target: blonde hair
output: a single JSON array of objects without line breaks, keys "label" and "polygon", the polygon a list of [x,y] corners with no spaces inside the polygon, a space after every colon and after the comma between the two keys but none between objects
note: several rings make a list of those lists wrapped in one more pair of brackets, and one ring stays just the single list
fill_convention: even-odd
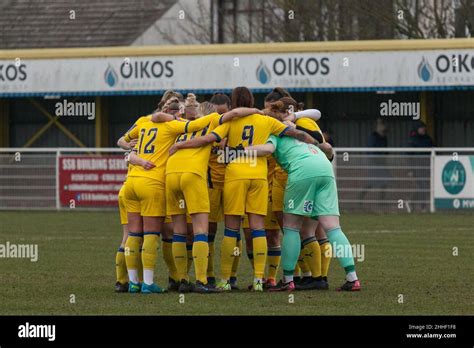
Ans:
[{"label": "blonde hair", "polygon": [[167,90],[163,95],[160,101],[157,106],[158,109],[163,110],[164,110],[165,106],[167,103],[171,98],[175,98],[178,99],[178,102],[183,100],[183,97],[181,93],[173,91],[174,90]]},{"label": "blonde hair", "polygon": [[199,107],[199,104],[196,99],[197,99],[195,94],[191,93],[188,93],[185,102],[185,107]]},{"label": "blonde hair", "polygon": [[198,112],[198,117],[202,117],[203,116],[208,115],[215,112],[216,110],[216,109],[215,105],[209,102],[205,101],[199,105]]}]

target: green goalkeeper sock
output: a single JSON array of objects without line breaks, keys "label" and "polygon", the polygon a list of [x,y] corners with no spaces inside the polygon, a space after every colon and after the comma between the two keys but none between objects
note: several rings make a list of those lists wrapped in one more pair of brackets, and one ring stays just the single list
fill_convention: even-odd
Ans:
[{"label": "green goalkeeper sock", "polygon": [[332,247],[333,252],[333,256],[336,256],[340,264],[344,269],[346,273],[346,280],[351,281],[357,280],[357,276],[355,272],[355,266],[352,251],[352,247],[349,241],[343,232],[340,227],[337,227],[326,231],[327,235]]},{"label": "green goalkeeper sock", "polygon": [[284,236],[283,234],[282,250],[281,263],[283,271],[284,279],[285,283],[293,280],[293,275],[298,259],[300,252],[301,241],[299,231],[295,229],[284,227],[283,230]]}]

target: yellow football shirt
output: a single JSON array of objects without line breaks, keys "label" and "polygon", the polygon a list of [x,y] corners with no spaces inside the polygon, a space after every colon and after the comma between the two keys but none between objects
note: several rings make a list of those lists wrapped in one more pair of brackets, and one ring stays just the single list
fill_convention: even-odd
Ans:
[{"label": "yellow football shirt", "polygon": [[[254,114],[235,119],[230,122],[224,123],[212,131],[219,142],[222,138],[227,137],[229,146],[234,147],[241,145],[245,147],[253,145],[265,144],[270,135],[282,135],[287,128],[283,123],[271,117],[258,114]],[[227,165],[225,175],[225,180],[228,181],[239,179],[267,179],[267,157],[252,157],[238,158],[232,161]]]},{"label": "yellow football shirt", "polygon": [[124,137],[125,141],[129,142],[133,139],[135,139],[138,137],[138,133],[133,133],[136,137],[134,138],[130,137],[130,133],[137,127],[142,124],[151,120],[152,115],[150,114],[151,115],[143,116],[139,117],[132,126],[125,134]]},{"label": "yellow football shirt", "polygon": [[133,166],[130,172],[129,176],[134,176],[149,177],[153,179],[165,182],[165,175],[166,165],[169,155],[169,149],[174,144],[176,137],[182,133],[192,132],[197,131],[209,125],[210,117],[207,116],[196,120],[190,121],[173,120],[173,121],[157,123],[150,121],[143,123],[131,130],[129,136],[133,139],[138,133],[138,141],[135,147],[138,156],[155,164],[153,169],[147,170],[140,166]]},{"label": "yellow football shirt", "polygon": [[[311,131],[316,131],[322,134],[321,130],[317,123],[313,119],[307,118],[300,118],[302,119],[297,119],[295,123],[298,126],[302,127]],[[325,141],[324,136],[322,136],[323,140],[324,143]]]},{"label": "yellow football shirt", "polygon": [[[207,171],[212,143],[207,145],[202,147],[197,148],[179,149],[176,153],[169,157],[166,167],[166,174],[171,173],[181,173],[185,172],[198,174],[205,179],[207,178]],[[208,126],[196,131],[184,133],[177,137],[176,142],[181,142],[206,135],[207,134],[214,129],[219,126],[220,115],[217,112],[204,117],[210,117],[210,122],[207,122]],[[198,118],[202,121],[203,118]]]},{"label": "yellow football shirt", "polygon": [[218,160],[219,157],[218,152],[220,148],[218,143],[214,143],[211,149],[211,153],[209,158],[208,167],[208,179],[210,183],[210,187],[222,188],[225,180],[225,175],[226,165]]},{"label": "yellow football shirt", "polygon": [[[124,138],[127,142],[131,142],[130,141],[135,138],[130,138],[130,132],[135,128],[141,124],[147,122],[151,120],[152,115],[150,114],[151,115],[143,116],[139,117],[128,131],[125,133]],[[125,176],[128,176],[133,166],[132,164],[128,163],[127,168],[127,175]],[[138,137],[138,133],[136,136]]]}]

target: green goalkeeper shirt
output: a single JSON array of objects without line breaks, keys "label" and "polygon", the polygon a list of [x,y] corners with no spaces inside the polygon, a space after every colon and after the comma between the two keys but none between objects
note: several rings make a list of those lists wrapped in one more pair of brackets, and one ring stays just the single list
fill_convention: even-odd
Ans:
[{"label": "green goalkeeper shirt", "polygon": [[266,142],[275,145],[274,157],[278,163],[288,174],[288,182],[292,182],[317,177],[334,177],[332,165],[327,158],[323,151],[321,151],[317,146],[302,142],[294,138],[285,136],[277,137],[272,135]]}]

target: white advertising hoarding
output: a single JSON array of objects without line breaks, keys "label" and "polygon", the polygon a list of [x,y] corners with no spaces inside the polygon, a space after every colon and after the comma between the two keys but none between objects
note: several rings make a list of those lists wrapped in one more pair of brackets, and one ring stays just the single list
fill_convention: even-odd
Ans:
[{"label": "white advertising hoarding", "polygon": [[169,89],[203,91],[227,90],[239,85],[243,85],[253,89],[269,89],[275,86],[282,86],[295,90],[377,90],[382,89],[405,90],[468,88],[474,86],[474,49],[455,49],[451,50],[385,51],[366,52],[241,54],[159,56],[118,58],[119,57],[12,60],[0,60],[0,96],[11,96],[57,94],[89,94],[94,95],[134,93],[138,94]]},{"label": "white advertising hoarding", "polygon": [[434,200],[435,208],[448,209],[474,209],[474,156],[460,156],[456,158],[452,156],[436,156],[434,168]]}]

